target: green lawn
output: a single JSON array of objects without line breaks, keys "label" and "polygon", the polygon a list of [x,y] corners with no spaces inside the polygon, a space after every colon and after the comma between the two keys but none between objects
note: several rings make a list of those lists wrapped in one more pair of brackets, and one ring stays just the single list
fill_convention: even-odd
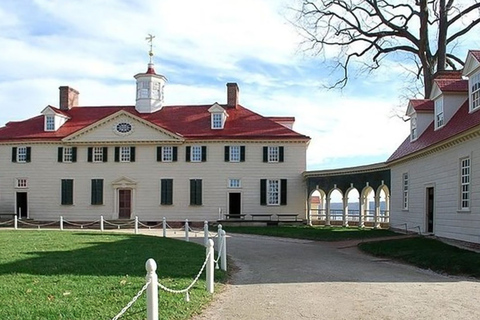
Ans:
[{"label": "green lawn", "polygon": [[[157,274],[161,283],[175,289],[183,289],[193,280],[205,260],[205,248],[196,244],[165,238],[129,234],[56,231],[32,231],[20,230],[0,232],[0,319],[96,319],[111,319],[126,305],[145,283],[145,263],[148,258],[154,258],[158,264]],[[190,303],[184,302],[184,295],[174,295],[160,290],[159,306],[161,319],[188,319],[193,314],[197,313],[212,299],[205,289],[205,275],[204,273],[190,293]],[[145,295],[142,295],[121,319],[146,319],[146,308]],[[216,270],[216,281],[226,280],[226,274]]]},{"label": "green lawn", "polygon": [[360,249],[375,256],[391,258],[411,264],[425,269],[429,269],[434,271],[451,275],[457,275],[474,277],[480,279],[480,253],[462,249],[449,245],[437,240],[421,237],[365,243],[359,245]]},{"label": "green lawn", "polygon": [[223,228],[226,232],[263,235],[281,237],[312,240],[323,241],[338,241],[356,239],[367,239],[372,238],[394,236],[399,234],[387,230],[373,229],[346,228],[342,227],[290,226],[278,226],[256,227],[231,227],[230,226]]}]

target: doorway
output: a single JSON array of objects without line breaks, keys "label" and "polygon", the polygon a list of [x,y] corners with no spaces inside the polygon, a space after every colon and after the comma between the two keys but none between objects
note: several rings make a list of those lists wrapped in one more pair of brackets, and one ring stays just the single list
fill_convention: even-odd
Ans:
[{"label": "doorway", "polygon": [[131,215],[131,195],[132,191],[129,189],[122,189],[124,190],[119,190],[119,219],[130,219]]},{"label": "doorway", "polygon": [[16,209],[17,217],[20,219],[24,218],[28,218],[28,205],[27,192],[17,192],[16,195]]},{"label": "doorway", "polygon": [[[241,193],[229,193],[229,209],[228,213],[230,218],[236,218],[240,218],[241,210]],[[235,217],[235,215],[239,216]]]},{"label": "doorway", "polygon": [[434,232],[433,227],[434,229],[434,187],[427,187],[426,190],[426,198],[427,196],[426,203],[427,201],[426,205],[427,225],[427,233],[432,233]]}]

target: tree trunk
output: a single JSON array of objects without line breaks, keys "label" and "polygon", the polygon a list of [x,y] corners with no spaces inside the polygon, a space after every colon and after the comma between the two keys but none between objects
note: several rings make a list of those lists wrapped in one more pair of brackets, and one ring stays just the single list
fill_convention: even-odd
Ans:
[{"label": "tree trunk", "polygon": [[447,19],[447,10],[445,0],[439,0],[439,28],[438,35],[437,64],[436,68],[437,72],[440,71],[444,71],[446,67],[446,41],[448,24]]}]

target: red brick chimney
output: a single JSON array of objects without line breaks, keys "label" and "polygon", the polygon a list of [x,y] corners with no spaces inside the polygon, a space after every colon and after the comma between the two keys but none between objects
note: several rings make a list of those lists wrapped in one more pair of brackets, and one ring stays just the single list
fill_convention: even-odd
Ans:
[{"label": "red brick chimney", "polygon": [[60,110],[69,110],[73,107],[78,105],[78,100],[79,92],[76,90],[68,86],[60,86],[59,88],[60,92],[59,99],[59,104]]},{"label": "red brick chimney", "polygon": [[226,84],[227,88],[227,106],[230,107],[237,108],[239,100],[239,89],[237,83],[228,83]]}]

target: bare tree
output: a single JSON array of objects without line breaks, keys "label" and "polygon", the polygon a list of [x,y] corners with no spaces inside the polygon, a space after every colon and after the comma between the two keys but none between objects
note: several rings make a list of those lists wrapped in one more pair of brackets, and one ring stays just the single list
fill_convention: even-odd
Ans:
[{"label": "bare tree", "polygon": [[358,61],[364,64],[364,70],[371,71],[378,68],[385,57],[394,53],[414,56],[413,71],[417,79],[422,80],[424,87],[424,96],[429,97],[435,72],[450,69],[457,69],[463,66],[462,59],[456,56],[454,50],[460,38],[464,36],[480,23],[480,0],[464,0],[456,4],[454,0],[303,0],[302,6],[297,11],[298,15],[295,23],[306,37],[305,42],[315,54],[327,54],[327,50],[335,48],[334,68],[342,70],[342,74],[331,87],[346,87],[349,77],[349,65]]}]

